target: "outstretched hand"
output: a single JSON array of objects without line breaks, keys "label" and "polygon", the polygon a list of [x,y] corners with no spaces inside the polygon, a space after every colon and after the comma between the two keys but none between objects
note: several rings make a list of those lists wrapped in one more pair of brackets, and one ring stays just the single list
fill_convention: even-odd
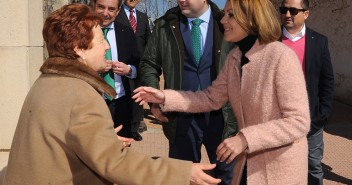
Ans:
[{"label": "outstretched hand", "polygon": [[152,103],[163,104],[165,101],[165,96],[163,92],[157,89],[150,87],[140,87],[132,91],[136,94],[131,98],[135,99],[135,102],[139,103],[139,105],[143,105],[145,103]]},{"label": "outstretched hand", "polygon": [[203,170],[210,170],[214,168],[215,168],[216,165],[214,164],[206,164],[194,163],[192,166],[191,176],[191,180],[190,184],[193,185],[214,185],[220,183],[221,181],[220,179],[216,179],[205,173]]}]

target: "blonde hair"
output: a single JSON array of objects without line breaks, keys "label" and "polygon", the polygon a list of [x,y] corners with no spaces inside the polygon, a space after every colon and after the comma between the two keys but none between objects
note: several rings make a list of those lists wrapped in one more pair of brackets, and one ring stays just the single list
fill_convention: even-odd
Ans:
[{"label": "blonde hair", "polygon": [[278,18],[278,14],[276,10],[270,0],[227,0],[231,2],[235,20],[246,32],[253,35],[257,35],[260,43],[265,44],[276,41],[280,38],[281,34],[281,29],[280,22]]}]

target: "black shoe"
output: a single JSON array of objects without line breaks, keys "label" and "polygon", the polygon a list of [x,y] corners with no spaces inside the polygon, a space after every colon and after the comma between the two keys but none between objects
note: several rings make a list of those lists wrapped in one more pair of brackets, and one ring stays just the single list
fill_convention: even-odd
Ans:
[{"label": "black shoe", "polygon": [[141,141],[143,139],[141,135],[137,132],[132,132],[132,138],[136,141]]}]

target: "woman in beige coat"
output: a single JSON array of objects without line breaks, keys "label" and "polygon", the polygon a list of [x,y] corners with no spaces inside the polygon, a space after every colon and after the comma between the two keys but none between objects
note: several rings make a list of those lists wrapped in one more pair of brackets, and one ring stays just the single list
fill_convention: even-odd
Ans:
[{"label": "woman in beige coat", "polygon": [[47,19],[44,26],[43,34],[50,57],[43,65],[40,70],[42,74],[33,85],[27,96],[22,109],[13,141],[3,185],[46,185],[50,184],[61,185],[100,185],[104,184],[137,185],[213,184],[221,182],[205,174],[202,169],[211,169],[215,165],[202,165],[184,161],[162,158],[156,159],[131,152],[124,143],[118,140],[114,131],[112,118],[102,95],[114,96],[115,91],[98,75],[97,71],[101,71],[106,67],[105,52],[110,47],[105,40],[99,24],[101,20],[88,6],[81,4],[74,4],[65,6],[51,14]]},{"label": "woman in beige coat", "polygon": [[211,86],[204,91],[192,92],[187,92],[167,90],[161,91],[147,87],[142,87],[135,90],[136,94],[134,98],[142,103],[148,102],[164,104],[163,111],[204,112],[218,109],[229,100],[238,120],[239,132],[236,136],[225,140],[218,146],[217,155],[219,160],[230,162],[236,157],[236,162],[232,184],[267,185],[285,185],[292,184],[307,185],[307,144],[306,135],[309,129],[309,114],[307,94],[303,74],[296,55],[292,50],[277,41],[281,34],[280,25],[274,7],[269,0],[228,0],[225,7],[225,15],[221,21],[224,27],[224,40],[235,43],[239,46],[229,53],[223,69]]}]

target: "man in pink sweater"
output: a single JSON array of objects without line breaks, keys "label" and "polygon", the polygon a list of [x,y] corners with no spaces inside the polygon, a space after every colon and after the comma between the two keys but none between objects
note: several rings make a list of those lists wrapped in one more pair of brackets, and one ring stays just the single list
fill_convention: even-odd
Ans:
[{"label": "man in pink sweater", "polygon": [[310,131],[307,136],[309,152],[308,155],[308,184],[317,185],[323,184],[323,171],[321,163],[323,156],[323,129],[331,110],[333,99],[333,88],[334,82],[333,71],[328,46],[328,39],[324,36],[306,27],[305,22],[309,15],[309,0],[283,0],[279,10],[282,15],[282,21],[283,29],[282,42],[294,50],[298,56],[305,78],[308,92],[311,122],[311,126]]}]

